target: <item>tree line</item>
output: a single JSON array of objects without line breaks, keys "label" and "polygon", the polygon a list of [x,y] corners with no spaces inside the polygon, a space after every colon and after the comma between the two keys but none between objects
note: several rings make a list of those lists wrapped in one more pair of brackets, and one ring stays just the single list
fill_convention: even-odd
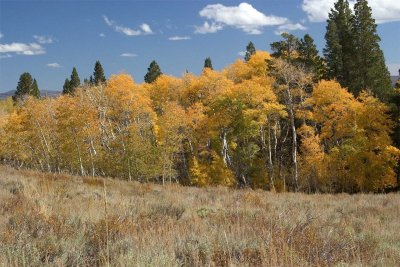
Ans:
[{"label": "tree line", "polygon": [[[286,33],[282,35],[282,40],[271,44],[272,53],[256,50],[252,42],[247,46],[244,60],[238,60],[220,71],[213,70],[210,57],[205,60],[202,73],[198,76],[187,72],[178,78],[163,74],[155,60],[150,65],[143,84],[138,84],[127,74],[112,75],[106,82],[103,70],[94,72],[94,77],[81,85],[75,68],[66,83],[64,95],[54,99],[39,99],[28,97],[17,103],[13,112],[0,118],[0,158],[6,163],[53,172],[66,172],[83,175],[101,175],[140,181],[171,182],[198,186],[219,185],[248,187],[279,191],[331,192],[377,192],[396,187],[398,183],[399,152],[399,122],[400,90],[386,83],[389,76],[376,32],[376,26],[366,0],[356,1],[354,15],[346,1],[339,0],[331,11],[327,24],[326,43],[323,59],[319,54],[312,38],[307,34],[301,39]],[[354,52],[347,54],[349,45]],[[356,68],[354,62],[364,66]]]}]

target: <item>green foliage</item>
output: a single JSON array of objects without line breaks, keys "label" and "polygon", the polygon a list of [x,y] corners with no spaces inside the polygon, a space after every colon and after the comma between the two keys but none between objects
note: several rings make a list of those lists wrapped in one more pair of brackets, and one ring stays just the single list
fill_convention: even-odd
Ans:
[{"label": "green foliage", "polygon": [[70,79],[66,79],[64,83],[63,88],[62,94],[74,94],[75,90],[80,86],[80,80],[79,76],[75,67],[74,66],[71,74]]},{"label": "green foliage", "polygon": [[204,64],[204,68],[208,68],[212,70],[213,70],[212,62],[210,57],[207,57],[205,60]]},{"label": "green foliage", "polygon": [[20,100],[26,96],[30,95],[35,97],[38,98],[40,97],[40,94],[38,86],[36,80],[33,80],[31,75],[27,72],[26,72],[22,74],[21,75],[18,84],[16,88],[16,91],[13,97],[14,101]]},{"label": "green foliage", "polygon": [[318,51],[315,44],[313,39],[310,35],[306,34],[300,41],[298,48],[299,57],[297,61],[305,67],[307,71],[312,73],[316,81],[320,81],[325,74],[325,67],[324,60],[319,56]]},{"label": "green foliage", "polygon": [[80,80],[79,76],[75,67],[74,67],[71,74],[70,81],[70,93],[73,93],[76,88],[80,86]]},{"label": "green foliage", "polygon": [[355,66],[352,78],[353,82],[350,87],[350,89],[355,95],[359,94],[361,90],[369,90],[371,91],[382,100],[386,100],[389,92],[392,88],[391,84],[390,75],[386,65],[383,53],[379,46],[380,38],[377,33],[375,20],[372,17],[372,12],[366,0],[357,0],[354,6],[354,17],[352,30],[352,34],[354,42],[355,52]]},{"label": "green foliage", "polygon": [[101,61],[96,61],[94,69],[93,77],[93,79],[91,75],[91,83],[97,85],[98,85],[105,82],[106,80],[103,68],[100,62]]},{"label": "green foliage", "polygon": [[63,87],[62,94],[69,94],[71,92],[70,85],[70,80],[67,78],[64,83]]},{"label": "green foliage", "polygon": [[150,64],[148,71],[144,77],[144,79],[146,83],[152,83],[162,74],[161,70],[159,66],[155,60],[153,60]]},{"label": "green foliage", "polygon": [[34,79],[33,82],[30,94],[31,95],[37,98],[41,97],[40,96],[40,93],[38,85],[36,79]]},{"label": "green foliage", "polygon": [[353,14],[350,8],[347,0],[338,0],[329,15],[326,34],[325,33],[326,45],[324,52],[328,69],[327,74],[327,78],[332,79],[336,79],[343,87],[347,87],[357,97],[362,90],[369,90],[381,99],[386,101],[390,88],[390,76],[386,66],[383,53],[379,45],[380,39],[376,31],[376,25],[375,21],[372,17],[371,9],[366,0],[360,0],[356,1]]},{"label": "green foliage", "polygon": [[246,46],[246,51],[245,58],[244,58],[247,63],[250,60],[251,56],[255,54],[256,52],[256,50],[254,44],[252,42],[248,42],[250,43]]},{"label": "green foliage", "polygon": [[270,45],[273,52],[271,55],[276,58],[281,58],[286,60],[290,62],[297,57],[297,53],[300,43],[300,41],[294,35],[286,33],[282,33],[281,36],[283,39],[282,41],[274,42]]},{"label": "green foliage", "polygon": [[350,87],[353,78],[351,71],[353,70],[354,62],[355,48],[353,43],[352,28],[353,15],[347,0],[338,0],[335,4],[329,15],[327,22],[325,38],[326,42],[326,45],[323,51],[327,64],[327,68],[328,68],[326,77],[329,79],[336,79],[343,87]]},{"label": "green foliage", "polygon": [[285,60],[299,67],[312,74],[315,81],[320,81],[325,73],[325,66],[324,61],[319,55],[314,40],[311,36],[307,34],[300,40],[292,34],[284,33],[282,35],[283,40],[271,44],[271,48],[273,52],[272,56],[276,58],[280,58]]}]

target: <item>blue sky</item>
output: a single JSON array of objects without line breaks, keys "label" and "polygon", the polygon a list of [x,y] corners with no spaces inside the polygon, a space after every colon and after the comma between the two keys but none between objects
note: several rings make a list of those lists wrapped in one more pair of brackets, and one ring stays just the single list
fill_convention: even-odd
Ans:
[{"label": "blue sky", "polygon": [[[241,57],[241,53],[249,41],[253,41],[257,49],[269,50],[269,44],[280,39],[279,32],[288,31],[300,37],[307,33],[313,36],[320,52],[324,46],[325,19],[334,0],[271,0],[249,1],[168,1],[105,1],[52,0],[42,1],[0,0],[0,92],[15,90],[20,74],[27,71],[37,80],[40,88],[50,90],[61,90],[65,79],[70,76],[73,67],[76,67],[82,81],[92,74],[95,61],[100,60],[107,76],[123,72],[131,74],[136,82],[142,82],[150,62],[155,58],[164,73],[179,76],[187,70],[196,74],[200,73],[205,57],[211,57],[214,69],[221,69]],[[381,46],[384,52],[390,70],[394,75],[400,67],[400,53],[398,31],[400,24],[400,0],[370,0],[374,15],[379,23],[378,32],[382,39]]]}]

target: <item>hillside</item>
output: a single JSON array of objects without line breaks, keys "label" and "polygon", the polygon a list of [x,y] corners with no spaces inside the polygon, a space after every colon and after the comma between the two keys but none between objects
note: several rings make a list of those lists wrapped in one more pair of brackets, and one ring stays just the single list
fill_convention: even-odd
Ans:
[{"label": "hillside", "polygon": [[400,260],[399,194],[375,195],[307,195],[299,193],[288,193],[276,194],[263,191],[235,190],[222,187],[202,189],[175,185],[165,185],[143,184],[118,180],[47,174],[31,171],[19,171],[0,165],[0,262],[5,266],[114,266],[336,266],[396,266]]}]

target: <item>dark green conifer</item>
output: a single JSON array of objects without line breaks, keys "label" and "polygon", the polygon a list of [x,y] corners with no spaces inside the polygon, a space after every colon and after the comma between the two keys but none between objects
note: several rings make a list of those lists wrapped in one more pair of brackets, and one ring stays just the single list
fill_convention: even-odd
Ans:
[{"label": "dark green conifer", "polygon": [[96,61],[94,69],[93,78],[93,83],[96,85],[98,85],[102,83],[106,82],[106,79],[103,68],[100,62],[101,61]]},{"label": "dark green conifer", "polygon": [[256,52],[256,50],[254,44],[250,41],[248,45],[246,47],[246,51],[245,58],[244,58],[246,62],[250,60],[251,56],[255,54]]},{"label": "dark green conifer", "polygon": [[212,70],[213,70],[212,62],[210,57],[207,57],[205,60],[204,64],[204,68],[208,68]]},{"label": "dark green conifer", "polygon": [[160,68],[156,61],[154,59],[150,64],[148,71],[144,77],[145,82],[147,83],[151,83],[155,81],[162,73]]}]

